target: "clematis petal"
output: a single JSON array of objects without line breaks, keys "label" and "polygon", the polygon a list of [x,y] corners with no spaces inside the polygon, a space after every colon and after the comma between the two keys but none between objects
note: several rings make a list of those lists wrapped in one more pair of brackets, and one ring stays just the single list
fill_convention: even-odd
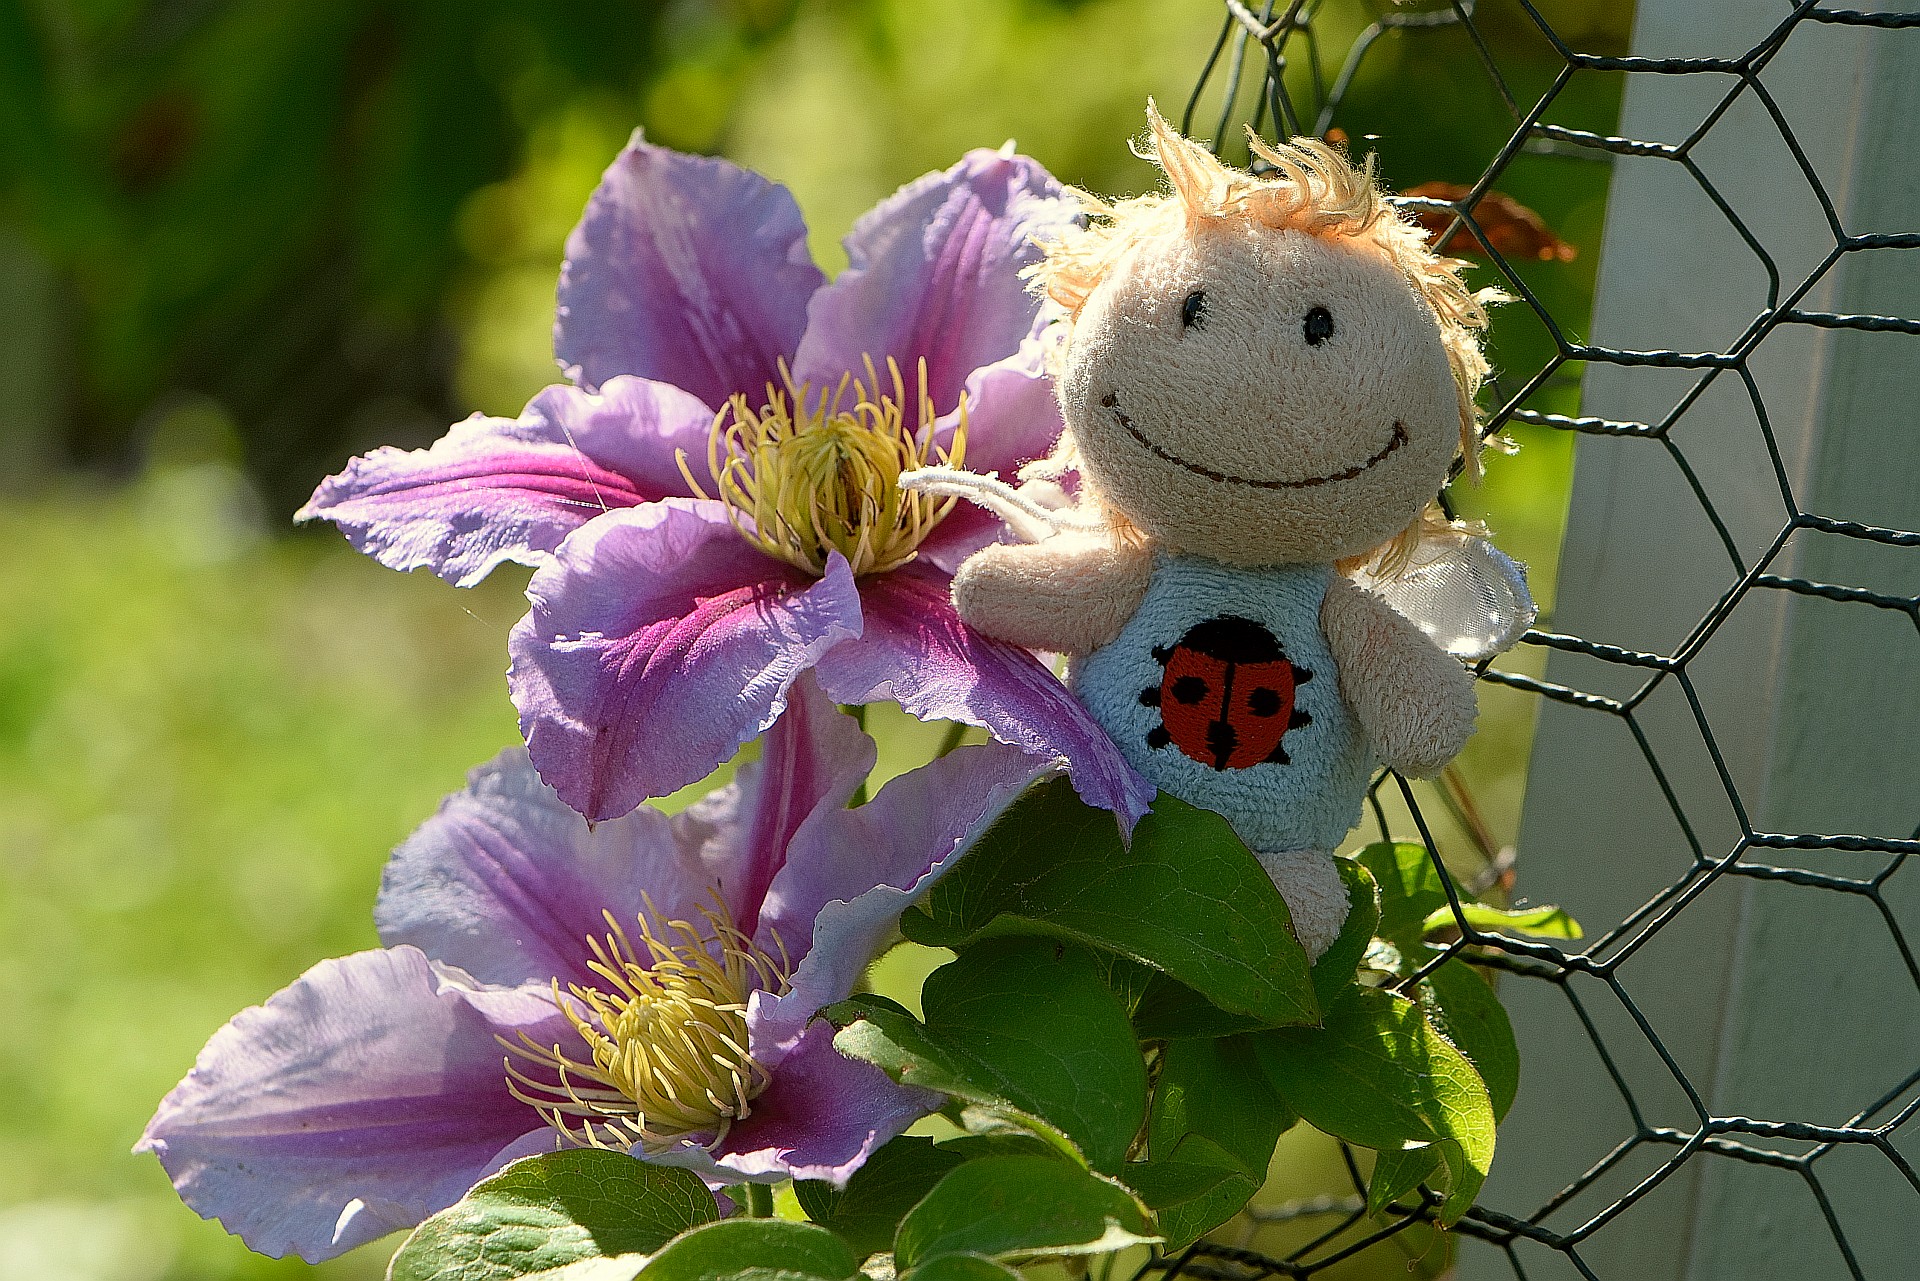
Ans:
[{"label": "clematis petal", "polygon": [[319,1261],[417,1221],[458,1200],[473,1183],[527,1150],[546,1123],[506,1091],[498,1036],[525,1031],[542,1043],[578,1043],[549,998],[535,989],[477,991],[436,969],[419,950],[407,947],[323,961],[266,1003],[242,1012],[211,1038],[189,1075],[164,1099],[135,1150],[155,1152],[184,1201],[204,1216],[215,1217],[260,1253]]},{"label": "clematis petal", "polygon": [[335,521],[357,549],[400,571],[425,567],[460,586],[472,586],[505,560],[534,565],[574,529],[605,511],[687,492],[674,458],[677,448],[703,458],[712,412],[693,396],[675,387],[638,378],[610,381],[597,396],[566,385],[545,388],[515,420],[476,416],[456,425],[430,449],[409,451],[386,447],[352,460],[345,471],[324,481],[295,518]]},{"label": "clematis petal", "polygon": [[624,814],[649,797],[662,796],[702,778],[780,715],[791,683],[833,646],[861,632],[860,600],[846,561],[835,553],[825,576],[817,580],[762,555],[738,536],[717,502],[671,499],[602,516],[570,536],[535,575],[527,592],[533,607],[511,634],[509,684],[533,763],[564,800],[595,822]]},{"label": "clematis petal", "polygon": [[382,941],[390,947],[413,945],[435,960],[456,966],[485,984],[546,986],[554,979],[590,986],[600,982],[587,969],[586,938],[607,933],[603,910],[629,928],[650,901],[662,919],[696,919],[710,887],[742,874],[726,863],[743,862],[744,840],[708,841],[649,806],[592,827],[538,778],[523,749],[514,748],[470,772],[467,788],[444,799],[438,811],[396,849],[385,870],[374,914]]},{"label": "clematis petal", "polygon": [[896,926],[900,916],[1033,781],[1057,767],[1053,760],[998,743],[964,746],[890,781],[863,807],[817,810],[794,836],[786,864],[774,880],[762,918],[763,931],[777,934],[798,963],[786,994],[761,996],[749,1014],[753,1053],[779,1053],[823,1006],[846,998]]},{"label": "clematis petal", "polygon": [[[876,762],[876,747],[854,718],[838,710],[807,673],[790,687],[785,710],[763,738],[761,759],[742,767],[736,776],[741,808],[750,816],[750,827],[741,833],[738,883],[730,886],[730,907],[737,928],[752,938],[762,919],[769,886],[776,883],[790,863],[793,836],[819,814],[841,814]],[[783,940],[789,949],[806,946],[804,935]],[[796,961],[801,952],[789,952]]]},{"label": "clematis petal", "polygon": [[1067,761],[1076,790],[1088,803],[1114,811],[1127,831],[1148,810],[1156,790],[1126,764],[1111,740],[1056,677],[1030,651],[985,637],[964,625],[952,607],[946,574],[917,563],[860,580],[864,625],[862,637],[830,651],[815,670],[823,690],[838,703],[857,704],[891,699],[919,718],[956,720],[988,728],[995,738],[1031,754]]},{"label": "clematis petal", "polygon": [[711,1158],[720,1176],[765,1181],[770,1178],[823,1179],[841,1187],[873,1151],[940,1106],[942,1096],[926,1090],[898,1085],[876,1067],[844,1058],[832,1047],[833,1027],[823,1022],[812,1025],[785,1058],[771,1068],[772,1082],[754,1102],[752,1116],[732,1128]]},{"label": "clematis petal", "polygon": [[807,250],[805,225],[788,189],[719,158],[687,155],[649,144],[637,134],[606,171],[569,239],[559,287],[554,354],[573,379],[592,389],[623,373],[674,383],[716,409],[736,391],[756,393],[777,377],[777,360],[794,352],[804,326],[808,300],[825,280]]},{"label": "clematis petal", "polygon": [[[1064,428],[1041,342],[1031,339],[1010,357],[973,371],[967,378],[968,427],[965,462],[970,471],[996,474],[1009,484],[1018,484],[1021,466],[1051,454]],[[998,516],[975,504],[963,501],[955,506],[920,548],[920,557],[950,574],[973,552],[1004,537],[1007,529]],[[959,415],[954,410],[941,418],[937,435],[943,444],[950,439]]]},{"label": "clematis petal", "polygon": [[858,220],[845,241],[850,267],[813,297],[795,363],[796,376],[817,386],[833,386],[846,371],[861,376],[868,355],[883,374],[891,356],[910,380],[920,357],[927,359],[929,392],[940,411],[952,410],[970,371],[1010,356],[1035,330],[1039,306],[1018,273],[1040,256],[1031,238],[1075,222],[1080,213],[1057,181],[1032,159],[1013,153],[1010,146],[999,151],[974,150],[946,172],[930,174],[900,189]]}]

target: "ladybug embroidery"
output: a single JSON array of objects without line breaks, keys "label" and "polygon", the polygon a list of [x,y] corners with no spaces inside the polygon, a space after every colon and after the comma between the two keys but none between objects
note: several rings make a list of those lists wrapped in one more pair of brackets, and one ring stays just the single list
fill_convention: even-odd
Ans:
[{"label": "ladybug embroidery", "polygon": [[1140,702],[1160,709],[1161,723],[1147,734],[1147,746],[1158,749],[1171,744],[1192,759],[1216,770],[1243,769],[1262,763],[1291,763],[1282,741],[1287,731],[1312,723],[1309,713],[1295,707],[1295,687],[1311,679],[1313,672],[1290,661],[1272,633],[1258,622],[1236,616],[1221,616],[1196,625],[1171,647],[1155,647],[1151,654],[1164,667],[1161,684],[1141,690]]}]

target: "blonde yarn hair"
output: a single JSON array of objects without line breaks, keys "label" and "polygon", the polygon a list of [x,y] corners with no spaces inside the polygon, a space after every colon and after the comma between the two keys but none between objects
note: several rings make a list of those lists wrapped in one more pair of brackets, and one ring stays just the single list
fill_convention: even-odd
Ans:
[{"label": "blonde yarn hair", "polygon": [[[1248,130],[1252,153],[1272,167],[1261,176],[1225,164],[1208,149],[1176,132],[1149,100],[1147,137],[1135,146],[1136,154],[1160,166],[1170,190],[1112,202],[1076,188],[1071,192],[1090,216],[1087,226],[1068,229],[1041,245],[1044,257],[1026,271],[1036,288],[1076,318],[1095,288],[1143,242],[1167,236],[1192,234],[1210,224],[1236,222],[1353,243],[1385,258],[1432,311],[1456,388],[1461,454],[1467,476],[1478,481],[1482,443],[1476,396],[1489,371],[1478,337],[1487,325],[1486,306],[1506,299],[1498,289],[1471,290],[1461,278],[1464,261],[1441,256],[1428,247],[1426,233],[1391,205],[1378,187],[1375,157],[1356,167],[1335,147],[1309,137],[1274,146]],[[1352,563],[1375,563],[1376,572],[1393,573],[1404,567],[1423,537],[1450,524],[1431,508],[1394,539]]]}]

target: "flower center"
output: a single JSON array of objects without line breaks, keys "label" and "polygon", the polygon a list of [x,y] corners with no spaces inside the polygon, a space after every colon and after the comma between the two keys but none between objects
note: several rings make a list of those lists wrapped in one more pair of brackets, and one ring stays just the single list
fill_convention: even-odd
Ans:
[{"label": "flower center", "polygon": [[[888,571],[913,559],[921,543],[952,508],[957,499],[900,490],[898,479],[902,471],[935,463],[960,466],[964,460],[968,408],[962,396],[950,445],[935,444],[936,411],[928,392],[925,360],[920,361],[910,417],[908,391],[896,360],[887,359],[888,382],[884,386],[870,356],[864,380],[847,374],[832,391],[795,383],[784,361],[779,368],[784,390],[768,384],[766,404],[756,411],[744,395],[735,395],[716,416],[709,442],[708,468],[719,500],[726,504],[734,527],[757,548],[815,575],[824,574],[829,552],[839,550],[855,575]],[[697,495],[709,497],[680,454],[681,471]]]},{"label": "flower center", "polygon": [[689,1136],[700,1136],[706,1147],[718,1145],[732,1125],[750,1115],[752,1100],[768,1085],[769,1073],[748,1053],[747,999],[756,987],[784,992],[789,976],[784,956],[777,962],[734,927],[723,909],[701,908],[705,929],[683,920],[668,921],[657,935],[644,914],[638,921],[642,949],[637,949],[611,913],[605,913],[609,934],[586,941],[594,956],[588,968],[606,982],[609,990],[570,984],[563,998],[558,978],[552,984],[556,1003],[588,1048],[590,1062],[569,1057],[559,1046],[542,1047],[521,1031],[519,1043],[500,1040],[521,1062],[507,1059],[508,1090],[569,1140],[589,1146],[664,1150]]}]

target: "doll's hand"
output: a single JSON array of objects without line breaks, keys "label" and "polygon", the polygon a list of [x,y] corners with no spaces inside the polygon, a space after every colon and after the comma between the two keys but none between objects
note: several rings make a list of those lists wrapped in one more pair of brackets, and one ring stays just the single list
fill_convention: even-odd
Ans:
[{"label": "doll's hand", "polygon": [[1329,587],[1321,612],[1322,627],[1338,668],[1341,691],[1380,757],[1387,765],[1415,778],[1436,774],[1457,754],[1472,731],[1476,708],[1472,677],[1459,661],[1443,651],[1381,598],[1338,575]]},{"label": "doll's hand", "polygon": [[1116,546],[1106,539],[1065,533],[1035,545],[993,544],[967,558],[953,580],[952,595],[957,611],[968,624],[990,636],[1034,649],[1073,654],[1090,652],[1117,637],[1145,594],[1152,569],[1151,552],[1143,548]]}]

